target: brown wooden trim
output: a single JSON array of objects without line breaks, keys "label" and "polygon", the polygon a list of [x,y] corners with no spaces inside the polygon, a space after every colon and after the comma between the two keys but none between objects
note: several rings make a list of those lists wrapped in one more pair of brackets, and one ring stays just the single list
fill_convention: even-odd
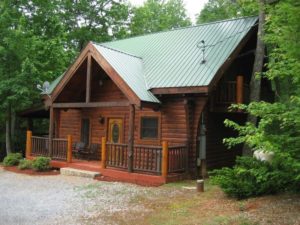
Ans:
[{"label": "brown wooden trim", "polygon": [[252,28],[248,33],[242,40],[236,48],[230,55],[225,62],[219,69],[210,83],[208,87],[209,87],[209,90],[207,91],[211,92],[215,87],[215,86],[221,78],[225,72],[229,67],[235,60],[238,56],[243,48],[250,39],[257,29],[257,26],[253,27]]},{"label": "brown wooden trim", "polygon": [[191,99],[185,99],[184,101],[184,105],[186,121],[186,125],[187,141],[187,151],[188,149],[186,160],[186,172],[188,173],[189,171],[188,160],[190,153],[191,150],[192,152],[192,139],[194,135],[193,134],[193,129],[192,129],[194,121],[193,115],[194,113],[193,103]]},{"label": "brown wooden trim", "polygon": [[100,102],[78,103],[53,103],[53,107],[56,108],[89,108],[106,107],[120,107],[129,106],[129,102],[125,101],[121,101],[123,102]]},{"label": "brown wooden trim", "polygon": [[92,71],[91,64],[91,55],[92,54],[88,53],[87,60],[87,70],[86,85],[86,102],[88,103],[90,102],[91,92],[91,69]]},{"label": "brown wooden trim", "polygon": [[81,52],[77,58],[74,62],[67,70],[64,75],[62,79],[54,89],[51,95],[52,97],[52,101],[54,102],[63,89],[70,80],[74,74],[77,70],[82,64],[87,57],[88,52],[90,52],[93,45],[92,43],[88,43],[87,45]]},{"label": "brown wooden trim", "polygon": [[128,142],[128,170],[129,172],[133,172],[133,162],[134,142],[134,134],[135,116],[135,107],[134,105],[130,105],[129,108],[130,113],[129,116],[129,125]]},{"label": "brown wooden trim", "polygon": [[53,136],[54,120],[54,109],[52,105],[50,108],[49,124],[49,156],[52,157],[52,144]]},{"label": "brown wooden trim", "polygon": [[121,77],[115,70],[99,52],[93,45],[92,48],[92,53],[93,57],[95,60],[118,87],[124,94],[128,99],[130,103],[139,106],[141,105],[141,101],[137,95],[136,94]]},{"label": "brown wooden trim", "polygon": [[159,110],[161,105],[160,103],[148,102],[142,101],[141,104],[141,108],[150,108],[154,110],[154,111],[158,111]]},{"label": "brown wooden trim", "polygon": [[[139,113],[138,122],[138,136],[137,134],[138,139],[137,140],[138,144],[152,144],[154,143],[160,145],[161,143],[161,131],[162,127],[161,122],[161,113],[159,112],[141,112]],[[145,117],[154,117],[158,118],[158,138],[141,138],[141,119]]]},{"label": "brown wooden trim", "polygon": [[176,87],[158,88],[153,88],[149,90],[154,94],[177,94],[194,93],[208,93],[208,86],[199,86],[197,87]]}]

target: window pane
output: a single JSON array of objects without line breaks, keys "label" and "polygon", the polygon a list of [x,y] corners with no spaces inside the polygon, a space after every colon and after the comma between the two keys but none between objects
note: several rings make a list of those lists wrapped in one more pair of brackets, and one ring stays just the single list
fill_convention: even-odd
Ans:
[{"label": "window pane", "polygon": [[82,119],[81,130],[81,142],[85,143],[85,145],[88,145],[89,143],[89,132],[90,128],[89,119]]},{"label": "window pane", "polygon": [[145,117],[141,118],[141,138],[158,138],[158,118],[154,117]]}]

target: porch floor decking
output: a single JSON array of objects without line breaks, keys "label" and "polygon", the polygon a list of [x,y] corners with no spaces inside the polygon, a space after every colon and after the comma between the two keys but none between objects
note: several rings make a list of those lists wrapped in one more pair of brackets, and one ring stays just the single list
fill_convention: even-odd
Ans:
[{"label": "porch floor decking", "polygon": [[172,182],[184,179],[185,178],[184,174],[169,174],[166,179],[161,176],[153,175],[145,173],[130,173],[125,170],[113,168],[109,168],[101,169],[100,166],[100,161],[94,161],[74,160],[70,163],[62,161],[51,160],[51,166],[57,168],[63,168],[67,167],[77,169],[91,171],[96,172],[100,172],[100,176],[94,179],[105,181],[125,182],[130,183],[146,186],[159,186],[171,181]]}]

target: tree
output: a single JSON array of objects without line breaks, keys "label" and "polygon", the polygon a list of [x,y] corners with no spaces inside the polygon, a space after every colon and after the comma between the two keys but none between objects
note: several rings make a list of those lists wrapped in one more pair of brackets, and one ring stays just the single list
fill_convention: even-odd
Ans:
[{"label": "tree", "polygon": [[57,4],[59,4],[60,15],[67,32],[66,35],[71,49],[81,50],[88,41],[102,42],[111,40],[114,38],[119,38],[128,36],[129,11],[129,7],[124,0],[64,0]]},{"label": "tree", "polygon": [[211,22],[226,19],[235,18],[243,16],[257,15],[258,13],[258,8],[257,1],[255,0],[209,0],[201,11],[197,18],[197,24],[205,23],[206,22]]},{"label": "tree", "polygon": [[182,0],[171,0],[167,1],[161,0],[147,0],[143,6],[139,7],[133,8],[132,13],[133,11],[133,16],[131,20],[130,29],[132,36],[155,32],[177,28],[186,26],[191,25],[191,21],[187,16],[185,7]]},{"label": "tree", "polygon": [[14,2],[7,0],[3,0],[0,4],[0,75],[1,82],[0,85],[0,99],[2,103],[0,107],[2,116],[0,118],[4,118],[6,125],[6,153],[12,152],[12,139],[14,139],[14,117],[16,112],[26,106],[32,104],[35,100],[39,99],[39,95],[35,85],[45,79],[52,79],[56,73],[61,73],[66,64],[70,60],[67,53],[64,48],[62,27],[58,19],[53,14],[49,15],[42,10],[45,9],[44,1],[18,1]]}]

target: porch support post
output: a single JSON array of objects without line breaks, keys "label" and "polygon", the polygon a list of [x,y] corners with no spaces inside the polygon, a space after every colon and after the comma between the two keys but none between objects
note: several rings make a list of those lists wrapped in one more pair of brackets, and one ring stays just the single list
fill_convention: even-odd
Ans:
[{"label": "porch support post", "polygon": [[167,141],[163,141],[162,144],[162,176],[163,178],[167,178],[168,172],[168,155],[169,157],[168,152],[168,143]]},{"label": "porch support post", "polygon": [[90,102],[91,90],[91,68],[92,70],[91,65],[91,55],[89,52],[87,59],[87,70],[86,85],[86,103],[89,103]]},{"label": "porch support post", "polygon": [[52,143],[53,137],[54,121],[54,110],[52,105],[51,104],[49,111],[50,111],[49,126],[49,150],[48,154],[51,159],[52,156]]},{"label": "porch support post", "polygon": [[32,131],[28,130],[27,129],[26,142],[26,156],[27,160],[31,155],[32,149]]},{"label": "porch support post", "polygon": [[101,140],[101,166],[100,164],[101,168],[101,169],[105,169],[106,167],[106,137],[102,137]]},{"label": "porch support post", "polygon": [[67,142],[67,163],[71,163],[72,161],[72,137],[73,136],[69,135],[67,137],[68,144]]},{"label": "porch support post", "polygon": [[133,172],[133,161],[134,143],[134,131],[135,113],[135,107],[132,103],[129,107],[130,108],[129,123],[129,127],[128,144],[128,170],[129,172]]},{"label": "porch support post", "polygon": [[186,139],[187,149],[185,163],[186,164],[185,168],[185,172],[188,173],[189,171],[189,154],[192,150],[192,141],[193,135],[192,131],[193,121],[193,104],[192,100],[188,99],[185,99],[184,101],[184,105],[186,121],[186,125],[187,141]]},{"label": "porch support post", "polygon": [[243,89],[244,77],[242,75],[238,75],[236,78],[236,103],[238,104],[242,104],[244,100],[243,97],[244,99],[243,93]]}]

